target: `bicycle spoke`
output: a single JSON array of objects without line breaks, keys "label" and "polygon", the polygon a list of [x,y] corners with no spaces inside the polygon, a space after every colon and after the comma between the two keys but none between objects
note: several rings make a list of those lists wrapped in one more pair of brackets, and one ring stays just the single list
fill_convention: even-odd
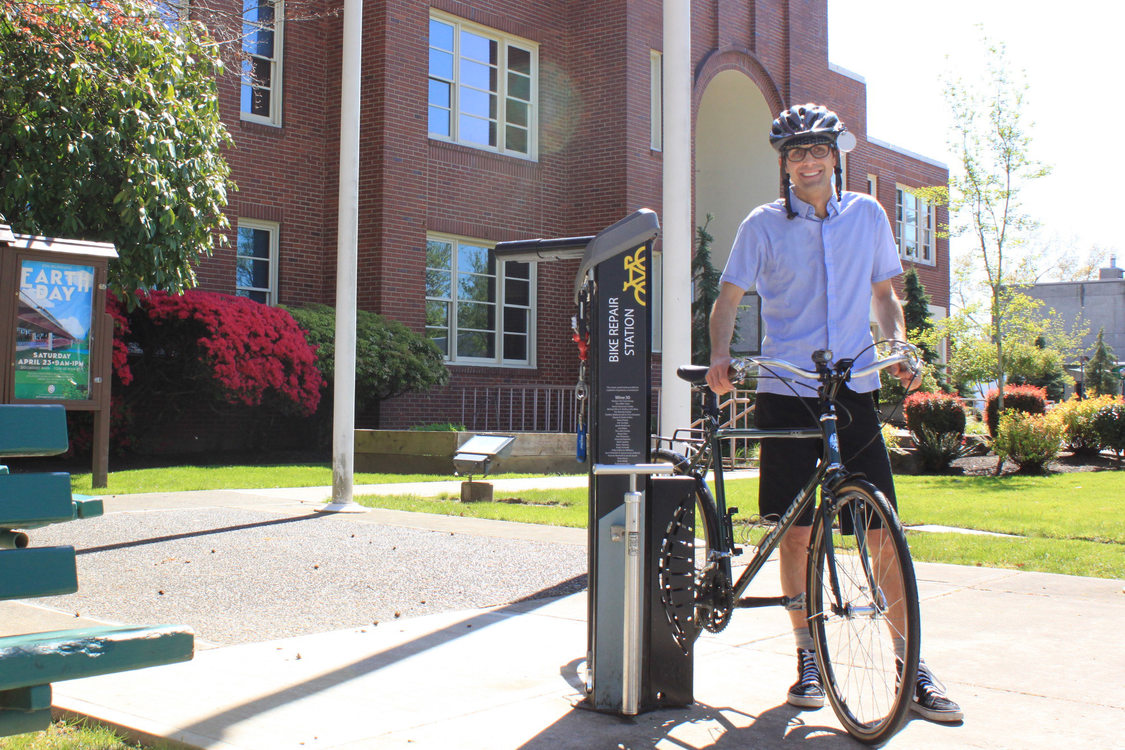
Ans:
[{"label": "bicycle spoke", "polygon": [[809,583],[809,615],[828,698],[848,731],[865,742],[880,742],[897,729],[908,707],[909,693],[899,677],[901,669],[895,653],[895,637],[903,639],[908,662],[916,659],[918,635],[916,587],[905,541],[892,510],[874,488],[862,482],[838,491],[835,517],[830,525],[820,524],[814,540]]}]

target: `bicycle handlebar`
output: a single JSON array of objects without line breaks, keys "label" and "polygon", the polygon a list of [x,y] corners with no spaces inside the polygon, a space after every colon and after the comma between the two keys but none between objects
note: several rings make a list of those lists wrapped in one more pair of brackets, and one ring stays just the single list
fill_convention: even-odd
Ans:
[{"label": "bicycle handlebar", "polygon": [[[750,368],[756,366],[780,369],[797,376],[811,380],[818,380],[820,376],[816,371],[806,370],[784,360],[767,357],[745,357],[732,359],[730,367],[731,381],[745,380],[748,376]],[[849,377],[862,377],[874,373],[898,363],[906,363],[915,374],[919,372],[921,360],[917,348],[909,344],[899,344],[897,351],[863,368],[850,370]]]}]

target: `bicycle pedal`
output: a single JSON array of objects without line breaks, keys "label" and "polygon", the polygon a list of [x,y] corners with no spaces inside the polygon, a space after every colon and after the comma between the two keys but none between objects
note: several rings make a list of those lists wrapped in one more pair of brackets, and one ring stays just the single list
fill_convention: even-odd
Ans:
[{"label": "bicycle pedal", "polygon": [[727,509],[727,515],[732,517],[736,514],[737,514],[739,509],[736,507],[732,507]]}]

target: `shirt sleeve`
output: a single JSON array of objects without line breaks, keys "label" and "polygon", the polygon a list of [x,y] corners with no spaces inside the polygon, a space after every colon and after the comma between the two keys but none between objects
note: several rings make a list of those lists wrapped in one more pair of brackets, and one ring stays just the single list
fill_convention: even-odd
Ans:
[{"label": "shirt sleeve", "polygon": [[744,290],[754,289],[761,268],[764,251],[763,235],[755,220],[756,211],[744,220],[737,231],[727,263],[719,281],[732,284]]},{"label": "shirt sleeve", "polygon": [[889,221],[881,205],[873,199],[876,226],[874,236],[875,243],[871,282],[875,283],[899,276],[903,271],[896,241],[890,226]]}]

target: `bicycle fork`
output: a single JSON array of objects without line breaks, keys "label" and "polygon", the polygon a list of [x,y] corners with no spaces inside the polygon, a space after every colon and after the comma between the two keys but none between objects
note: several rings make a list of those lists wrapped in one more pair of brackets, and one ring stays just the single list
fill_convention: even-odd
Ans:
[{"label": "bicycle fork", "polygon": [[[825,551],[825,568],[828,573],[832,600],[831,608],[834,614],[847,617],[867,616],[872,617],[879,615],[886,609],[886,603],[872,568],[867,542],[867,528],[863,520],[864,513],[857,513],[855,509],[849,509],[852,515],[852,531],[856,538],[856,550],[873,605],[869,606],[856,606],[846,602],[836,561],[832,532],[833,522],[839,511],[835,492],[847,478],[839,448],[835,404],[829,403],[822,410],[821,420],[825,425],[826,453],[829,464],[822,488],[822,512],[818,514]],[[817,561],[810,559],[809,566],[815,566]]]}]

